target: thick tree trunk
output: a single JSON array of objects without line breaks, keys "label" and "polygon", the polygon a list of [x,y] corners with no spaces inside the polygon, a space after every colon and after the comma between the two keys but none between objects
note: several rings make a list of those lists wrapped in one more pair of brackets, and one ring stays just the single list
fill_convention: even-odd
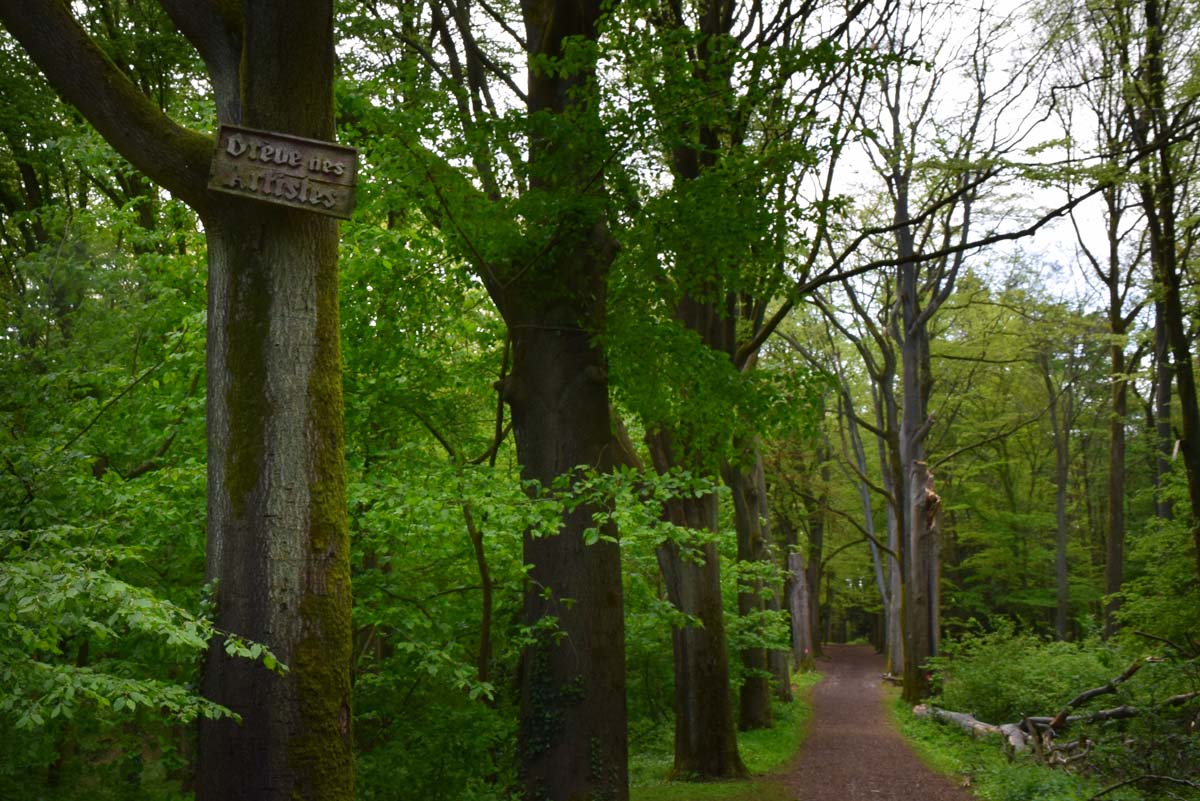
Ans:
[{"label": "thick tree trunk", "polygon": [[351,600],[343,454],[343,433],[337,291],[337,235],[334,221],[303,212],[258,207],[232,199],[228,210],[206,220],[209,249],[208,429],[209,433],[208,578],[216,581],[216,624],[222,630],[265,643],[291,670],[281,677],[257,663],[228,657],[217,643],[204,663],[204,695],[240,714],[243,722],[206,721],[201,724],[197,796],[201,799],[328,799],[353,797],[350,698]]},{"label": "thick tree trunk", "polygon": [[[809,625],[813,635],[812,648],[814,657],[823,656],[822,641],[830,641],[829,628],[831,621],[826,619],[827,616],[822,614],[821,593],[824,576],[822,568],[823,532],[814,541],[810,538],[809,554],[806,567],[809,603]],[[832,604],[828,601],[825,606],[827,611],[832,609]]]},{"label": "thick tree trunk", "polygon": [[[726,485],[730,488],[734,507],[734,519],[737,538],[737,560],[746,564],[766,561],[767,537],[764,529],[765,483],[762,479],[762,463],[756,447],[749,449],[747,455],[753,455],[753,464],[749,468],[727,463],[722,472]],[[745,674],[739,693],[739,729],[746,730],[772,727],[767,651],[764,647],[742,648],[739,654]],[[738,614],[745,618],[760,614],[765,610],[762,581],[758,580],[740,580],[738,591]]]},{"label": "thick tree trunk", "polygon": [[[903,502],[899,444],[900,416],[895,391],[894,351],[885,361],[885,369],[881,371],[872,390],[876,427],[880,433],[876,435],[876,445],[881,467],[882,485],[888,497],[886,508],[887,546],[889,550],[886,573],[888,591],[885,610],[886,646],[885,670],[894,675],[902,673],[904,648],[903,621],[903,599],[904,595],[902,517],[899,507]],[[889,342],[893,343],[900,337],[894,336]],[[899,329],[893,324],[893,335]]]},{"label": "thick tree trunk", "polygon": [[[682,613],[697,619],[701,625],[672,629],[675,685],[675,759],[672,774],[679,777],[728,778],[745,776],[746,770],[738,753],[729,678],[727,647],[719,573],[719,555],[713,542],[698,547],[698,554],[685,555],[676,543],[668,542],[658,548],[657,556],[669,600]],[[668,518],[676,526],[701,532],[717,531],[717,496],[709,495],[699,498],[677,498],[666,503]],[[657,470],[664,471],[676,463],[668,435],[660,433],[646,438]]]},{"label": "thick tree trunk", "polygon": [[933,604],[931,598],[931,565],[938,507],[938,498],[933,492],[933,478],[922,461],[912,462],[908,483],[910,490],[908,507],[909,513],[906,547],[906,569],[904,619],[905,624],[904,697],[906,701],[917,701],[928,695],[929,681],[923,665],[933,653]]},{"label": "thick tree trunk", "polygon": [[[619,547],[612,541],[586,545],[582,533],[593,525],[593,508],[582,505],[564,518],[559,533],[545,537],[526,532],[523,557],[530,567],[525,595],[525,625],[537,627],[553,622],[521,656],[521,721],[519,739],[522,781],[527,799],[628,798],[623,615]],[[604,473],[613,466],[604,356],[578,324],[579,312],[565,305],[538,310],[536,325],[513,321],[513,371],[505,386],[505,397],[511,406],[522,479],[547,487],[556,479],[586,464]]]},{"label": "thick tree trunk", "polygon": [[[935,495],[931,498],[927,497],[926,508],[927,517],[928,561],[929,623],[930,652],[933,657],[940,653],[941,635],[941,604],[942,554],[942,513],[940,499]],[[928,490],[932,491],[932,475]]]},{"label": "thick tree trunk", "polygon": [[[200,727],[197,794],[199,801],[353,799],[350,693],[351,611],[337,287],[337,226],[329,219],[212,194],[205,189],[212,140],[175,124],[122,73],[72,16],[70,4],[49,0],[3,0],[0,16],[27,48],[55,86],[137,169],[197,210],[204,222],[208,245],[208,578],[215,580],[216,626],[232,634],[261,641],[290,668],[282,677],[254,661],[227,658],[219,642],[207,654],[202,682],[204,695],[242,715],[242,723],[203,721]],[[221,121],[318,139],[333,139],[333,8],[330,0],[261,0],[225,17],[209,4],[162,0],[162,6],[203,58],[212,78]]]},{"label": "thick tree trunk", "polygon": [[726,638],[724,632],[716,547],[710,544],[702,547],[702,564],[696,564],[683,556],[673,543],[659,548],[658,557],[671,602],[681,611],[700,620],[701,626],[672,629],[675,683],[675,757],[672,775],[679,777],[728,778],[745,776],[746,772],[737,750],[729,682]]},{"label": "thick tree trunk", "polygon": [[1164,50],[1167,36],[1159,0],[1144,0],[1145,46],[1137,71],[1144,74],[1144,100],[1132,108],[1134,138],[1138,146],[1151,152],[1143,163],[1138,181],[1149,239],[1151,261],[1163,308],[1162,320],[1171,352],[1176,381],[1180,424],[1179,446],[1187,479],[1191,517],[1190,522],[1198,573],[1200,569],[1200,401],[1197,397],[1187,317],[1184,311],[1177,245],[1177,194],[1179,183],[1175,175],[1176,165],[1170,140],[1173,130],[1165,77]]},{"label": "thick tree trunk", "polygon": [[[789,704],[794,699],[791,683],[791,650],[772,649],[767,651],[768,667],[774,687],[774,697],[778,700]],[[765,602],[768,611],[777,612],[781,609],[782,586],[777,585],[776,589]]]},{"label": "thick tree trunk", "polygon": [[1191,527],[1196,554],[1198,572],[1200,572],[1200,415],[1186,317],[1183,310],[1181,279],[1174,259],[1174,214],[1172,193],[1162,190],[1168,197],[1162,201],[1164,210],[1168,210],[1163,219],[1155,219],[1155,215],[1149,214],[1151,233],[1151,257],[1156,266],[1156,274],[1164,296],[1164,321],[1171,348],[1173,365],[1178,391],[1178,404],[1181,427],[1179,443],[1188,485],[1191,519]]},{"label": "thick tree trunk", "polygon": [[[863,512],[864,529],[869,539],[869,547],[882,609],[886,611],[889,607],[890,599],[880,550],[878,546],[873,507],[870,488],[866,479],[868,467],[865,452],[849,387],[841,373],[839,364],[843,413],[847,422],[847,429],[856,467],[860,477],[858,484],[860,502]],[[877,645],[880,651],[886,652],[889,641],[887,628],[884,624],[881,631],[882,637]]]},{"label": "thick tree trunk", "polygon": [[[755,492],[757,503],[757,513],[761,528],[761,537],[763,544],[762,560],[782,569],[773,546],[774,536],[769,524],[771,520],[765,471],[761,452],[756,446],[755,453]],[[790,702],[794,699],[791,686],[790,647],[781,649],[768,649],[767,654],[767,668],[774,686],[774,693],[777,700]],[[781,599],[785,597],[785,582],[782,577],[774,583],[774,588],[764,596],[764,610],[776,613],[781,610]]]},{"label": "thick tree trunk", "polygon": [[[337,225],[332,220],[300,211],[274,209],[238,199],[220,200],[204,216],[209,247],[208,364],[208,576],[216,581],[216,623],[221,629],[264,642],[291,670],[281,677],[245,660],[230,660],[217,645],[205,660],[204,695],[241,713],[242,723],[206,722],[201,725],[197,795],[198,799],[353,799],[350,691],[351,606],[337,289]],[[316,0],[298,6],[279,1],[262,3],[246,16],[240,97],[221,99],[240,108],[244,125],[323,139],[333,139],[332,100],[333,54],[331,3]]]},{"label": "thick tree trunk", "polygon": [[[882,469],[883,488],[891,498],[886,507],[887,545],[890,552],[887,562],[887,574],[888,594],[885,612],[887,648],[886,670],[893,674],[902,673],[904,661],[904,642],[902,617],[904,586],[902,556],[904,549],[901,533],[901,517],[897,508],[900,497],[901,487],[897,477],[899,453],[896,442],[890,447],[884,437],[876,437]],[[898,431],[898,414],[892,389],[881,387],[876,402],[877,421],[882,431]]]},{"label": "thick tree trunk", "polygon": [[[901,560],[891,555],[888,560],[889,574],[889,593],[886,614],[887,644],[887,670],[893,674],[902,673],[904,662],[903,609],[904,582]],[[903,550],[900,533],[898,517],[890,504],[887,511],[888,545],[893,554],[901,554]]]},{"label": "thick tree trunk", "polygon": [[[709,779],[745,776],[745,768],[739,756],[731,702],[727,646],[719,574],[719,556],[714,543],[700,548],[700,564],[686,558],[675,543],[668,543],[658,548],[658,560],[671,603],[679,610],[702,621],[702,628],[691,627],[673,630],[676,726],[674,775]],[[705,347],[730,355],[735,345],[735,322],[723,306],[698,300],[686,293],[675,310],[678,321],[699,335]],[[685,454],[690,443],[676,441],[673,433],[660,430],[647,435],[646,442],[656,470],[662,474],[682,466],[701,476],[712,469],[699,455]],[[677,498],[665,504],[668,517],[675,525],[707,534],[718,530],[716,494],[698,498]]]},{"label": "thick tree trunk", "polygon": [[[762,538],[765,545],[763,560],[782,568],[771,544],[774,538],[768,526],[770,519],[766,481],[761,452],[756,450],[756,470],[755,474],[758,505],[758,515],[762,525]],[[772,678],[776,699],[785,702],[791,702],[793,698],[791,683],[790,648],[768,649],[767,654],[768,669]],[[778,613],[781,608],[781,599],[785,598],[784,591],[785,581],[781,580],[774,583],[774,589],[764,597],[764,607],[767,611]]]},{"label": "thick tree trunk", "polygon": [[[928,351],[927,331],[921,319],[915,266],[908,262],[899,268],[898,292],[900,311],[898,322],[904,333],[901,349],[903,385],[903,414],[900,423],[900,483],[897,496],[901,501],[902,560],[904,584],[902,611],[904,630],[903,672],[905,700],[915,703],[928,694],[929,686],[923,665],[934,652],[931,625],[932,598],[938,588],[930,586],[930,560],[931,546],[926,516],[926,495],[932,493],[932,477],[925,466],[923,441],[927,430],[925,371]],[[913,253],[910,228],[898,230],[898,252],[902,257]],[[906,205],[898,203],[897,219],[907,219]]]},{"label": "thick tree trunk", "polygon": [[[614,464],[609,409],[607,364],[593,337],[605,315],[607,273],[614,254],[602,202],[579,203],[604,171],[606,145],[584,121],[593,113],[595,65],[584,60],[559,69],[568,40],[595,41],[602,6],[597,2],[562,3],[555,0],[531,0],[522,4],[528,52],[528,113],[538,122],[530,127],[529,188],[542,193],[546,216],[527,220],[537,239],[528,252],[502,268],[482,262],[476,265],[505,319],[512,338],[512,370],[501,390],[511,408],[518,457],[524,481],[547,492],[555,481],[585,466],[606,473]],[[559,532],[549,535],[525,532],[524,557],[528,567],[523,622],[538,634],[522,654],[520,670],[521,716],[518,738],[520,778],[525,798],[561,801],[589,798],[628,799],[623,606],[619,549],[608,535],[592,546],[584,542],[584,532],[593,526],[594,507],[583,505],[564,515]],[[504,272],[504,281],[496,279],[493,268]]]},{"label": "thick tree trunk", "polygon": [[[808,520],[807,533],[808,542],[806,576],[808,590],[810,627],[813,634],[812,648],[814,658],[823,655],[822,640],[830,640],[829,636],[821,637],[827,623],[823,619],[820,600],[823,579],[824,537],[828,511],[828,490],[830,479],[827,443],[823,441],[817,447],[817,459],[820,464],[819,476],[821,484],[816,493],[805,495],[804,502]],[[832,609],[832,604],[826,604],[826,609]]]}]

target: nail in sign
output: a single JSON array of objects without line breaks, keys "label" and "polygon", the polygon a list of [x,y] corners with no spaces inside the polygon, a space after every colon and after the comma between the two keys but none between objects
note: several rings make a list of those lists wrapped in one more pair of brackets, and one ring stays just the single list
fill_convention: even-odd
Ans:
[{"label": "nail in sign", "polygon": [[222,124],[218,132],[217,146],[211,165],[208,189],[345,219],[351,216],[355,201],[357,154],[355,149],[321,141]]}]

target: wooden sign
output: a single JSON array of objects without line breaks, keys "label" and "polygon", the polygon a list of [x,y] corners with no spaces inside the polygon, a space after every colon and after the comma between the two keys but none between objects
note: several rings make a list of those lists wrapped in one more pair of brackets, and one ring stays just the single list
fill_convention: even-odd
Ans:
[{"label": "wooden sign", "polygon": [[217,147],[211,164],[208,188],[217,191],[349,220],[355,204],[357,154],[355,149],[327,142],[222,124],[218,132]]}]

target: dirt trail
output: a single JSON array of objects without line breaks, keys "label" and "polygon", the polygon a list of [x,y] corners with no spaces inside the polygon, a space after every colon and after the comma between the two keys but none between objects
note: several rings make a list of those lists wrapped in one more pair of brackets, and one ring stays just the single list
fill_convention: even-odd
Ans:
[{"label": "dirt trail", "polygon": [[825,676],[813,691],[814,714],[798,761],[782,780],[799,801],[977,801],[969,792],[957,785],[953,779],[932,772],[916,757],[890,723],[880,685],[884,661],[868,646],[825,646],[831,660],[821,661],[817,667]]}]

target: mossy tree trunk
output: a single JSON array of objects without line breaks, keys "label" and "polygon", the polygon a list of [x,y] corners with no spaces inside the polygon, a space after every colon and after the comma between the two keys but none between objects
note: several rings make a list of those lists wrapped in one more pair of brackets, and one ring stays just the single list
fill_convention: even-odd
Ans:
[{"label": "mossy tree trunk", "polygon": [[[206,188],[213,139],[179,126],[136,88],[58,0],[2,0],[0,17],[67,101],[74,104],[121,154],[153,181],[190,205],[203,219],[209,251],[208,366],[208,576],[216,581],[217,627],[264,643],[291,669],[282,676],[257,663],[227,657],[217,642],[206,660],[203,683],[206,696],[237,711],[243,723],[207,722],[200,729],[198,798],[202,801],[237,799],[350,799],[354,795],[350,727],[350,598],[337,291],[337,226],[330,219],[211,194]],[[161,1],[172,22],[196,48],[209,71],[220,121],[319,139],[333,139],[333,40],[331,0],[261,0],[255,3]]]},{"label": "mossy tree trunk", "polygon": [[351,798],[350,683],[350,588],[342,439],[342,405],[338,330],[335,223],[302,212],[248,208],[206,220],[209,239],[209,498],[208,577],[216,582],[217,623],[221,628],[268,645],[291,670],[283,678],[245,659],[231,659],[215,646],[205,663],[203,693],[241,714],[243,723],[205,721],[202,725],[197,793],[200,799],[248,798]]}]

